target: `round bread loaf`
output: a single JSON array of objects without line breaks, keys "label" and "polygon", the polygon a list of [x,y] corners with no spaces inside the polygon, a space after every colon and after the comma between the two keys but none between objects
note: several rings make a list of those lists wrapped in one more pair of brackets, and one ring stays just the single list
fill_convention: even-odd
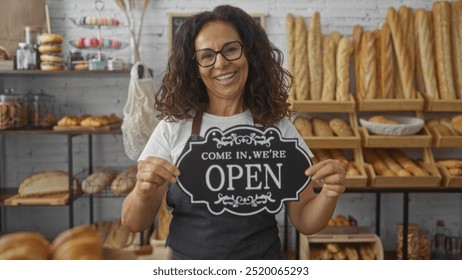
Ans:
[{"label": "round bread loaf", "polygon": [[63,38],[62,35],[58,34],[48,33],[44,33],[39,36],[39,40],[41,44],[49,44],[54,43],[59,44],[63,42]]},{"label": "round bread loaf", "polygon": [[94,226],[85,225],[81,225],[62,232],[55,238],[51,244],[52,255],[52,259],[59,260],[98,260],[103,259],[103,247],[101,238]]},{"label": "round bread loaf", "polygon": [[38,233],[32,232],[17,232],[4,235],[0,238],[0,260],[46,260],[50,258],[51,254],[50,243],[45,237]]}]

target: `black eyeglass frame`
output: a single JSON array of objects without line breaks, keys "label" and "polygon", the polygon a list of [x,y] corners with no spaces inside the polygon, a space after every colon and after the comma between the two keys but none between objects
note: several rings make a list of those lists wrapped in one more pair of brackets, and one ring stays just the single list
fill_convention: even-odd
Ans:
[{"label": "black eyeglass frame", "polygon": [[[193,55],[192,59],[194,59],[198,65],[205,68],[213,66],[216,63],[217,55],[220,54],[228,61],[234,61],[239,59],[242,57],[244,46],[240,41],[232,41],[225,43],[221,49],[217,51],[214,50],[209,48],[206,48],[195,51],[194,55]],[[197,53],[205,50],[209,50],[215,54],[213,62],[209,65],[205,66],[201,65],[199,61],[196,59],[197,55]],[[227,46],[233,43],[237,43],[240,45],[241,49],[240,55],[236,58],[232,59],[228,59],[222,52],[226,47]]]}]

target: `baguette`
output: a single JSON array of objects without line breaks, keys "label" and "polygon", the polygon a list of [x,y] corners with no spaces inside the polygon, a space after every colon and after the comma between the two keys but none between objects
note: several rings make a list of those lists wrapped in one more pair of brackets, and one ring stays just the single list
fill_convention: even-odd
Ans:
[{"label": "baguette", "polygon": [[361,26],[356,24],[353,28],[352,35],[353,52],[354,64],[354,71],[355,81],[356,93],[360,98],[365,99],[365,97],[364,92],[360,92],[360,76],[359,72],[360,64],[361,39],[363,30]]},{"label": "baguette", "polygon": [[414,26],[414,17],[412,9],[406,6],[400,6],[398,11],[400,23],[403,34],[404,42],[407,48],[408,54],[409,55],[410,69],[411,73],[415,73],[415,40],[414,36],[415,32],[414,31],[415,27]]},{"label": "baguette", "polygon": [[309,66],[310,94],[311,100],[321,100],[322,88],[322,69],[323,71],[322,62],[322,37],[320,21],[320,16],[319,12],[315,11],[312,16],[310,20],[308,32],[308,61],[309,59],[308,68]]},{"label": "baguette", "polygon": [[462,60],[459,55],[462,54],[462,1],[454,1],[450,3],[451,5],[451,20],[452,42],[452,50],[453,60],[452,58],[454,74],[455,92],[458,99],[462,99]]},{"label": "baguette", "polygon": [[116,173],[112,168],[107,167],[99,169],[90,175],[84,180],[82,182],[82,191],[89,194],[95,194],[100,192],[105,188],[110,186],[112,181],[114,180],[117,174]]},{"label": "baguette", "polygon": [[299,132],[302,136],[303,137],[309,137],[313,136],[311,120],[302,116],[298,116],[294,121],[294,125]]},{"label": "baguette", "polygon": [[431,14],[427,11],[423,9],[417,9],[415,13],[416,41],[416,46],[418,50],[417,66],[420,64],[424,84],[420,90],[429,97],[434,100],[439,99],[439,92],[436,78],[435,67],[435,63],[433,42],[434,42],[432,29]]},{"label": "baguette", "polygon": [[361,63],[359,71],[360,75],[360,87],[363,94],[367,99],[374,99],[376,96],[377,83],[376,70],[376,52],[375,35],[369,31],[364,31],[361,40],[361,57],[360,59]]},{"label": "baguette", "polygon": [[116,178],[112,181],[111,188],[112,192],[116,195],[120,195],[129,193],[135,186],[137,180],[136,177],[137,170],[137,166],[133,166],[124,170],[116,176]]},{"label": "baguette", "polygon": [[334,46],[338,46],[339,43],[342,37],[343,37],[340,32],[336,31],[332,31],[328,36],[333,40],[334,44]]},{"label": "baguette", "polygon": [[309,88],[309,76],[307,43],[307,32],[305,22],[303,17],[299,16],[296,20],[295,25],[295,64],[294,69],[295,73],[294,77],[295,83],[295,94],[296,100],[308,100],[310,95]]},{"label": "baguette", "polygon": [[350,137],[354,136],[353,132],[351,128],[346,122],[339,118],[334,118],[329,121],[329,125],[335,135],[343,137]]},{"label": "baguette", "polygon": [[415,99],[415,94],[413,86],[414,80],[414,74],[411,68],[411,63],[410,61],[408,49],[403,37],[403,33],[400,27],[400,22],[398,14],[394,8],[390,7],[387,11],[387,22],[390,26],[391,33],[393,40],[394,49],[396,54],[400,81],[402,86],[403,94],[405,99]]},{"label": "baguette", "polygon": [[346,37],[342,37],[340,41],[337,49],[336,60],[336,88],[335,99],[338,101],[345,101],[349,100],[349,96],[350,78],[349,72],[351,55],[353,51],[353,47],[352,43],[350,39]]},{"label": "baguette", "polygon": [[312,119],[312,123],[313,127],[314,135],[320,137],[332,137],[335,135],[334,134],[328,123],[328,122],[321,118],[316,117]]},{"label": "baguette", "polygon": [[376,62],[376,97],[374,98],[382,98],[381,87],[380,83],[382,74],[381,73],[381,51],[380,53],[381,45],[381,30],[379,29],[375,29],[373,33],[375,38],[375,42]]},{"label": "baguette", "polygon": [[[23,197],[38,195],[43,195],[55,193],[65,192],[69,192],[69,176],[67,172],[63,171],[45,171],[41,172],[37,172],[29,176],[22,180],[19,186],[18,191],[19,195]],[[74,176],[73,181],[72,188],[75,192],[78,188],[78,181]]]},{"label": "baguette", "polygon": [[335,52],[335,44],[333,40],[328,36],[324,36],[322,43],[322,65],[323,69],[322,74],[323,74],[322,83],[322,94],[321,100],[326,101],[332,101],[335,99],[336,81]]},{"label": "baguette", "polygon": [[385,22],[382,26],[380,34],[380,69],[381,67],[380,75],[380,79],[381,97],[385,99],[386,98],[393,98],[393,82],[394,68],[393,47],[391,37],[390,29],[389,24]]},{"label": "baguette", "polygon": [[442,100],[453,100],[456,98],[454,84],[454,77],[452,65],[451,42],[451,28],[450,24],[451,18],[450,6],[448,2],[443,1],[433,2],[432,11],[434,27],[435,56],[436,62],[437,78],[439,89],[439,93]]},{"label": "baguette", "polygon": [[[289,72],[294,76],[295,74],[295,68],[294,70],[295,64],[295,20],[292,14],[288,13],[286,17],[286,30],[289,56],[288,65]],[[296,100],[295,87],[295,81],[293,78],[292,83],[292,84],[289,90],[289,95],[288,102],[291,103],[295,100]]]}]

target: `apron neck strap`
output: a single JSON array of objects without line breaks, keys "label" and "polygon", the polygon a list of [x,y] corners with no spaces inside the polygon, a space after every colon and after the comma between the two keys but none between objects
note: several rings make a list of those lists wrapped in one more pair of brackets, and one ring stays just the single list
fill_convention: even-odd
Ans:
[{"label": "apron neck strap", "polygon": [[194,117],[192,127],[191,135],[196,135],[198,136],[200,132],[201,124],[202,119],[203,111],[197,111]]}]

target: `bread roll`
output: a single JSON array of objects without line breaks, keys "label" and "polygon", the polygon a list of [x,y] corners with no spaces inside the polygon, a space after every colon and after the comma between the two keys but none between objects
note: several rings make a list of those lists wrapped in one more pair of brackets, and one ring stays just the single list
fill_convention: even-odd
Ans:
[{"label": "bread roll", "polygon": [[393,98],[393,80],[394,72],[395,68],[393,55],[394,55],[393,49],[393,45],[391,37],[390,29],[389,24],[385,22],[382,26],[380,34],[380,68],[381,68],[379,81],[381,90],[381,95],[380,97],[384,99],[389,98]]},{"label": "bread roll", "polygon": [[435,57],[438,84],[440,97],[444,100],[454,100],[456,97],[454,85],[454,77],[452,64],[451,41],[451,15],[449,2],[444,1],[433,2],[432,9],[434,32],[435,52],[436,56]]},{"label": "bread roll", "polygon": [[308,32],[308,58],[309,62],[308,66],[309,68],[310,90],[310,96],[311,100],[321,100],[322,88],[322,79],[323,75],[322,70],[323,70],[322,61],[322,39],[323,37],[321,31],[320,16],[319,12],[315,11],[312,16],[309,23]]},{"label": "bread roll", "polygon": [[61,232],[53,241],[51,245],[53,257],[52,258],[56,260],[98,260],[103,259],[103,248],[101,238],[94,226],[82,225]]},{"label": "bread roll", "polygon": [[455,89],[456,95],[458,99],[462,99],[462,59],[460,59],[460,54],[462,54],[462,1],[454,1],[450,2],[451,8],[451,18],[452,46],[452,50],[453,60],[452,58],[453,65],[454,77]]},{"label": "bread roll", "polygon": [[340,41],[337,49],[336,60],[336,90],[335,99],[339,101],[345,101],[349,100],[350,75],[349,72],[351,55],[353,51],[353,47],[352,43],[350,39],[346,37],[342,37]]},{"label": "bread roll", "polygon": [[329,125],[335,135],[345,137],[350,137],[354,136],[354,134],[351,128],[345,121],[340,118],[334,118],[329,121]]},{"label": "bread roll", "polygon": [[90,175],[82,181],[82,188],[83,192],[90,194],[95,194],[100,192],[105,188],[110,186],[112,181],[114,180],[117,174],[112,168],[106,167],[97,170]]},{"label": "bread roll", "polygon": [[334,134],[328,123],[328,122],[321,118],[316,117],[312,119],[312,123],[313,127],[314,135],[320,137],[332,137],[335,135]]},{"label": "bread roll", "polygon": [[111,189],[114,194],[116,195],[120,195],[129,193],[135,187],[136,181],[137,166],[133,166],[124,170],[116,176],[111,185]]},{"label": "bread roll", "polygon": [[0,237],[0,260],[48,260],[51,255],[50,243],[44,236],[38,233],[32,232],[15,232],[6,234]]},{"label": "bread roll", "polygon": [[[65,192],[69,191],[69,176],[67,172],[63,171],[44,171],[42,172],[37,172],[29,176],[22,180],[20,184],[18,189],[18,193],[22,196],[42,195],[61,192]],[[78,189],[78,181],[74,176],[72,188],[74,191]]]},{"label": "bread roll", "polygon": [[333,40],[328,36],[324,36],[322,42],[322,65],[323,69],[322,74],[323,75],[322,82],[322,95],[321,99],[324,101],[332,101],[335,99],[336,81],[336,76],[335,55],[336,57],[335,48],[335,44]]},{"label": "bread roll", "polygon": [[295,74],[294,73],[295,87],[295,94],[296,100],[309,100],[310,95],[309,90],[310,90],[309,81],[308,55],[307,44],[307,31],[304,18],[300,16],[296,18],[295,27],[295,64],[294,68]]},{"label": "bread roll", "polygon": [[431,16],[428,11],[421,9],[417,9],[415,15],[416,46],[418,49],[417,66],[420,63],[424,85],[422,93],[435,100],[439,99],[439,92],[436,77],[434,51],[433,42],[434,42],[432,22],[431,21]]},{"label": "bread roll", "polygon": [[394,8],[390,7],[387,11],[387,23],[389,24],[393,41],[394,49],[396,54],[398,67],[399,75],[403,90],[404,97],[407,99],[412,99],[416,98],[413,85],[414,83],[414,74],[411,65],[408,48],[404,38],[404,35],[402,31],[398,14]]},{"label": "bread roll", "polygon": [[376,50],[375,35],[369,31],[364,31],[361,40],[361,62],[359,71],[360,77],[360,90],[364,92],[362,95],[367,99],[372,99],[376,98],[377,83],[376,62]]}]

